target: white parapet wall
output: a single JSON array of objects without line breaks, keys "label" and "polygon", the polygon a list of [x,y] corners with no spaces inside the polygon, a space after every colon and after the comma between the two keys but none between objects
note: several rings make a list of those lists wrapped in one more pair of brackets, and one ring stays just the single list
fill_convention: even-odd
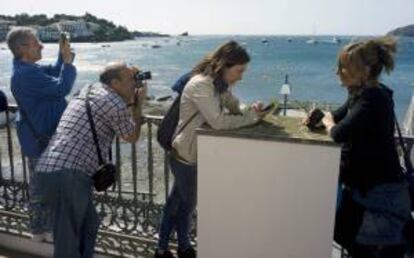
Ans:
[{"label": "white parapet wall", "polygon": [[227,257],[250,258],[325,258],[332,257],[332,242],[340,153],[339,146],[286,141],[247,139],[207,135],[198,135],[198,254],[198,258],[222,258]]}]

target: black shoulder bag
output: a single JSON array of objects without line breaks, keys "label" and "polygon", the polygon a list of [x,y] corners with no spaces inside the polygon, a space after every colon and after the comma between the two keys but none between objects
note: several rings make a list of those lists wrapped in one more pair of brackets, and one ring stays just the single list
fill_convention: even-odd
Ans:
[{"label": "black shoulder bag", "polygon": [[[158,127],[157,134],[157,140],[160,145],[167,151],[172,151],[172,143],[174,139],[174,133],[178,124],[179,119],[180,107],[181,93],[174,101],[161,122],[160,126]],[[193,119],[197,115],[198,111],[196,111],[182,126],[177,132],[176,135],[183,131],[183,130]]]},{"label": "black shoulder bag", "polygon": [[92,178],[94,182],[95,189],[100,192],[107,190],[110,186],[114,184],[116,179],[116,166],[111,163],[104,163],[102,156],[95,127],[95,123],[94,123],[89,100],[89,97],[92,85],[88,89],[86,96],[86,109],[88,118],[91,128],[95,145],[97,152],[99,163],[99,168],[95,173]]}]

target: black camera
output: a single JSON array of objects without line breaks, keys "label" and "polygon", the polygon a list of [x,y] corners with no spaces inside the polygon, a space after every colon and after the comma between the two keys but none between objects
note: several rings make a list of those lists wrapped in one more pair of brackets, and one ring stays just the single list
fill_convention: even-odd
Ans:
[{"label": "black camera", "polygon": [[152,76],[150,71],[140,72],[142,71],[140,71],[135,74],[135,79],[137,82],[141,82],[145,80],[149,80],[152,79]]},{"label": "black camera", "polygon": [[310,129],[319,129],[324,127],[318,125],[321,121],[325,115],[320,109],[316,108],[311,112],[309,116],[309,120],[307,124],[305,125]]}]

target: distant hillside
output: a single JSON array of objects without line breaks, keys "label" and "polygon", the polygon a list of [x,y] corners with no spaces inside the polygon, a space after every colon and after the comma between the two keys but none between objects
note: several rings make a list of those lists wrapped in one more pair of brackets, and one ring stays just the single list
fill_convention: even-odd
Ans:
[{"label": "distant hillside", "polygon": [[414,25],[409,25],[407,26],[401,27],[393,30],[387,33],[387,35],[394,36],[412,37],[414,37]]},{"label": "distant hillside", "polygon": [[105,19],[99,18],[89,13],[86,13],[82,16],[78,16],[62,14],[56,14],[50,18],[43,14],[36,15],[20,14],[13,16],[0,15],[0,21],[13,22],[13,26],[29,26],[41,31],[41,36],[44,36],[46,41],[54,41],[58,32],[63,30],[71,32],[70,30],[74,30],[74,33],[71,33],[71,40],[76,41],[92,41],[96,42],[107,41],[119,41],[131,39],[135,37],[168,37],[169,35],[152,32],[130,31],[124,26],[115,25],[114,23]]}]

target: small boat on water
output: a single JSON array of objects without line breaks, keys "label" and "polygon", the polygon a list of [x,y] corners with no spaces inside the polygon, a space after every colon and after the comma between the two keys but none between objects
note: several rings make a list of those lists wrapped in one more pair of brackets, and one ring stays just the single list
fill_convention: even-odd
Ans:
[{"label": "small boat on water", "polygon": [[308,40],[305,42],[308,44],[318,44],[318,41],[314,38],[312,38]]},{"label": "small boat on water", "polygon": [[335,36],[334,36],[331,41],[332,43],[337,44],[341,43],[341,39]]},{"label": "small boat on water", "polygon": [[151,48],[156,49],[161,48],[161,45],[155,44],[151,46]]},{"label": "small boat on water", "polygon": [[102,44],[101,47],[103,48],[107,48],[112,46],[109,44]]},{"label": "small boat on water", "polygon": [[270,43],[269,42],[266,38],[263,38],[261,41],[261,43],[266,44]]}]

